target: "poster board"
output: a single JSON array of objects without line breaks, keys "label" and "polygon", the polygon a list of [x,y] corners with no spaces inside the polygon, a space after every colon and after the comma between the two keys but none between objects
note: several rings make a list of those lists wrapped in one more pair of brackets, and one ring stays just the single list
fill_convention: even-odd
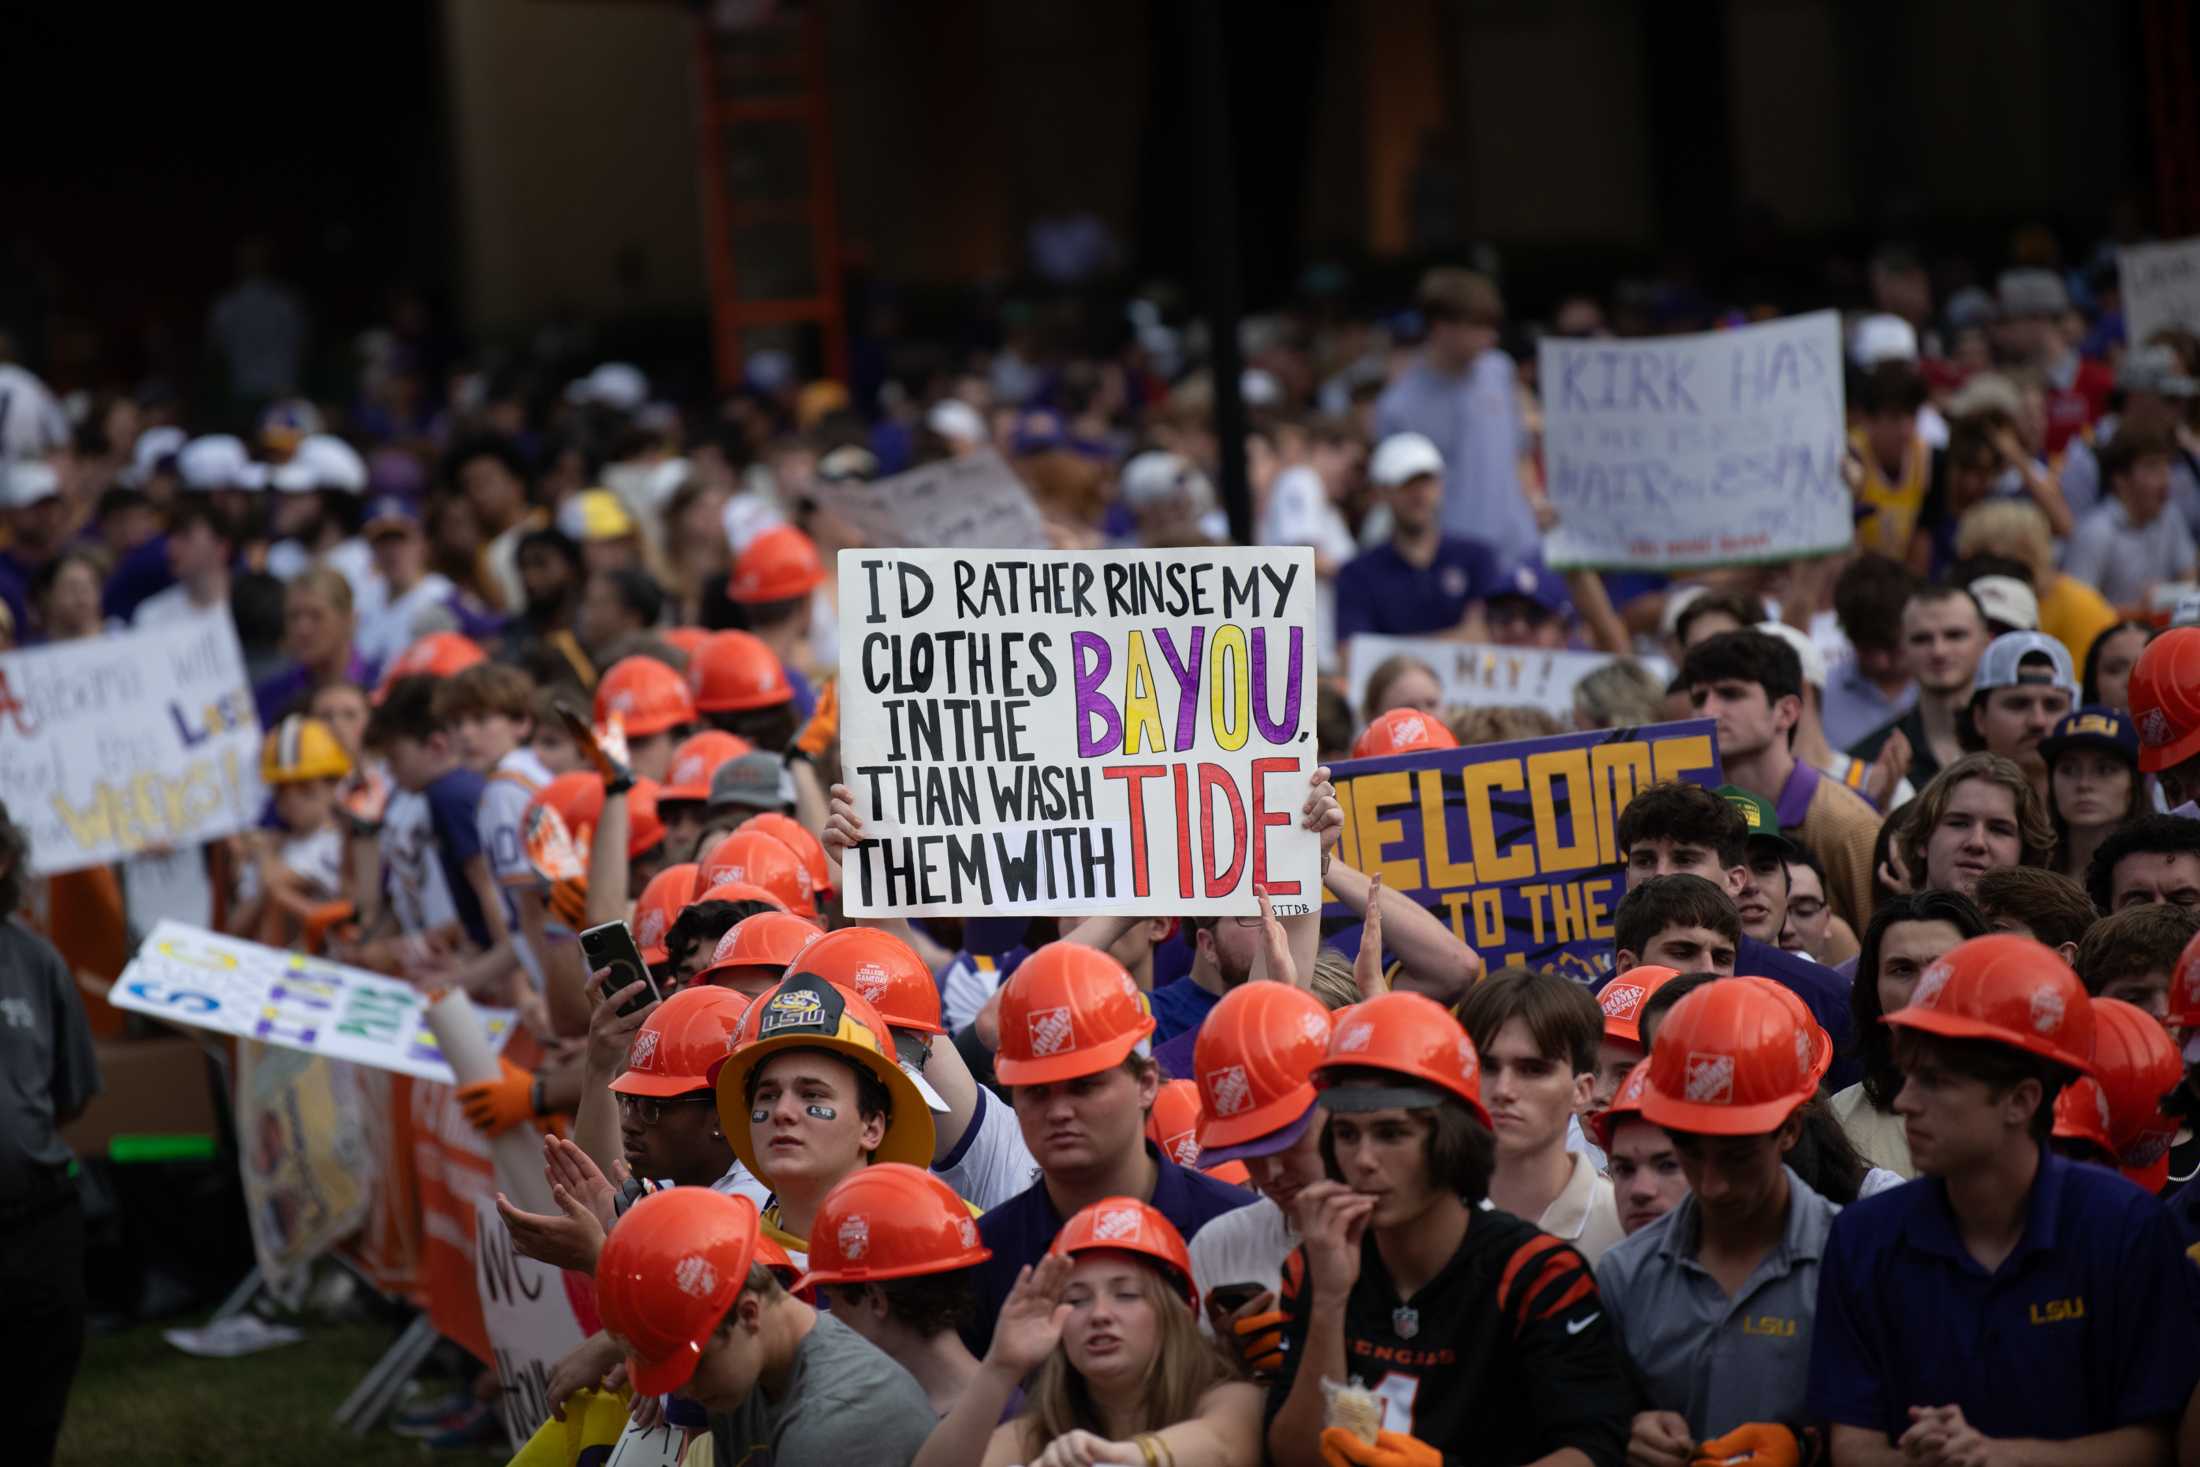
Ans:
[{"label": "poster board", "polygon": [[[1411,655],[1436,671],[1445,709],[1490,706],[1534,706],[1570,722],[1574,713],[1573,690],[1584,677],[1619,659],[1608,653],[1497,646],[1426,638],[1362,634],[1349,639],[1347,663],[1350,702],[1355,710],[1366,708],[1366,689],[1373,670],[1394,655]],[[1655,656],[1634,657],[1662,685],[1669,682],[1674,670],[1666,658]]]},{"label": "poster board", "polygon": [[476,1197],[474,1223],[476,1283],[499,1386],[498,1409],[508,1437],[515,1448],[528,1440],[550,1413],[548,1394],[550,1376],[559,1360],[586,1341],[593,1328],[584,1327],[563,1270],[526,1257],[514,1248],[508,1229],[490,1197]]},{"label": "poster board", "polygon": [[1847,441],[1839,315],[1825,311],[1715,332],[1631,341],[1546,338],[1539,347],[1547,492],[1561,523],[1545,536],[1545,559],[1552,568],[1672,569],[1775,561],[1844,549],[1853,537],[1852,495],[1840,471]]},{"label": "poster board", "polygon": [[849,551],[840,556],[841,779],[853,791],[866,838],[846,859],[842,896],[849,916],[1109,912],[1161,915],[1254,915],[1256,883],[1267,887],[1280,913],[1311,906],[1318,882],[1318,839],[1299,824],[1316,755],[1312,550],[1288,547],[1105,552]]},{"label": "poster board", "polygon": [[[1490,970],[1510,964],[1550,967],[1588,985],[1609,971],[1612,948],[1611,917],[1626,889],[1615,838],[1618,814],[1635,793],[1653,783],[1678,778],[1714,788],[1723,783],[1710,719],[1345,762],[1332,772],[1346,821],[1337,857],[1425,907],[1480,955]],[[1349,918],[1350,910],[1332,901],[1326,914]]]},{"label": "poster board", "polygon": [[[454,1079],[425,1020],[428,997],[404,981],[295,952],[270,947],[180,923],[164,920],[148,935],[108,996],[113,1005],[172,1022],[448,1084]],[[500,1048],[513,1031],[512,1009],[479,1009],[492,1048]]]},{"label": "poster board", "polygon": [[2120,302],[2125,322],[2127,344],[2133,347],[2145,344],[2154,333],[2166,327],[2200,331],[2200,237],[2170,242],[2122,246],[2118,251]]},{"label": "poster board", "polygon": [[968,456],[941,460],[878,481],[817,481],[808,492],[857,531],[869,544],[982,549],[1038,549],[1048,544],[1044,523],[1027,487],[991,449]]},{"label": "poster board", "polygon": [[237,832],[256,820],[264,802],[258,775],[261,733],[234,625],[226,614],[183,615],[162,626],[0,653],[0,800],[29,835],[31,871],[40,876],[113,862],[149,846],[187,848]]},{"label": "poster board", "polygon": [[302,1304],[314,1261],[352,1236],[368,1219],[377,1174],[371,1130],[353,1066],[317,1054],[241,1041],[235,1068],[235,1104],[240,1173],[256,1258],[268,1291],[288,1308]]}]

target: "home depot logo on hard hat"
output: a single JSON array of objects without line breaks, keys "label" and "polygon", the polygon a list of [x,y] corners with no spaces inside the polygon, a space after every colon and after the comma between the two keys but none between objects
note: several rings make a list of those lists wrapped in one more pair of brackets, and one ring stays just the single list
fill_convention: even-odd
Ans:
[{"label": "home depot logo on hard hat", "polygon": [[676,1264],[673,1275],[675,1286],[691,1296],[700,1299],[707,1299],[715,1292],[717,1281],[715,1270],[709,1260],[700,1255],[688,1255]]},{"label": "home depot logo on hard hat", "polygon": [[1734,1061],[1731,1055],[1691,1052],[1687,1058],[1685,1088],[1687,1101],[1704,1104],[1731,1104],[1734,1078]]},{"label": "home depot logo on hard hat", "polygon": [[1216,1115],[1221,1116],[1232,1116],[1245,1109],[1251,1102],[1250,1082],[1243,1066],[1232,1065],[1213,1073],[1209,1086],[1213,1095]]},{"label": "home depot logo on hard hat", "polygon": [[1052,1055],[1068,1047],[1073,1035],[1071,1012],[1067,1005],[1035,1011],[1028,1018],[1032,1044],[1032,1051],[1035,1056]]},{"label": "home depot logo on hard hat", "polygon": [[1645,990],[1640,984],[1614,983],[1607,986],[1600,998],[1600,1008],[1607,1018],[1626,1016],[1633,1013],[1645,997]]},{"label": "home depot logo on hard hat", "polygon": [[1136,1208],[1124,1207],[1105,1209],[1094,1222],[1093,1235],[1096,1239],[1114,1241],[1136,1241],[1142,1232],[1142,1220]]},{"label": "home depot logo on hard hat", "polygon": [[2052,1034],[2060,1030],[2065,1016],[2065,1007],[2062,995],[2052,988],[2042,987],[2033,992],[2030,1003],[2030,1014],[2034,1029],[2043,1034]]},{"label": "home depot logo on hard hat", "polygon": [[870,1239],[867,1218],[861,1214],[852,1214],[841,1223],[837,1233],[837,1240],[844,1257],[850,1261],[860,1260],[866,1255]]},{"label": "home depot logo on hard hat", "polygon": [[890,985],[889,975],[881,964],[874,961],[862,964],[852,976],[852,984],[864,999],[876,1006],[882,1002]]},{"label": "home depot logo on hard hat", "polygon": [[650,1069],[659,1047],[660,1032],[646,1028],[638,1032],[629,1053],[628,1068],[638,1070]]}]

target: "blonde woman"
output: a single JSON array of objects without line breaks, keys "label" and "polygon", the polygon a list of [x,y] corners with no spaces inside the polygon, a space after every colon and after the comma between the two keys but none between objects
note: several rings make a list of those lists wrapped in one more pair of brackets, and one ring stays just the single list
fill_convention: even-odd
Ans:
[{"label": "blonde woman", "polygon": [[2094,587],[2056,568],[2054,545],[2047,515],[2034,504],[2022,500],[2007,499],[1984,502],[1965,511],[1957,525],[1955,547],[1958,560],[1983,553],[2014,559],[2029,568],[2039,611],[2039,631],[2062,642],[2066,648],[2090,648],[2097,637],[2120,620],[2115,609]]},{"label": "blonde woman", "polygon": [[[1157,1211],[1134,1198],[1114,1197],[1087,1206],[1066,1224],[1041,1264],[1023,1269],[999,1316],[990,1348],[978,1374],[917,1456],[914,1467],[1012,1467],[1078,1467],[1094,1463],[1153,1467],[1252,1467],[1261,1460],[1262,1394],[1257,1386],[1233,1378],[1231,1367],[1200,1331],[1188,1252],[1177,1230]],[[1020,1382],[1030,1379],[1022,1410],[1013,1420],[1000,1422]]]}]

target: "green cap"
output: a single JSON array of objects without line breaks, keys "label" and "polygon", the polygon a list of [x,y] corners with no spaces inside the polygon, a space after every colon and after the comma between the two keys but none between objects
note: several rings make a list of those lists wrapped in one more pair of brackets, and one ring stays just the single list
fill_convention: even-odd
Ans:
[{"label": "green cap", "polygon": [[1732,785],[1718,787],[1715,792],[1735,807],[1742,816],[1750,839],[1777,843],[1786,854],[1796,854],[1799,848],[1780,829],[1773,806],[1754,793]]}]

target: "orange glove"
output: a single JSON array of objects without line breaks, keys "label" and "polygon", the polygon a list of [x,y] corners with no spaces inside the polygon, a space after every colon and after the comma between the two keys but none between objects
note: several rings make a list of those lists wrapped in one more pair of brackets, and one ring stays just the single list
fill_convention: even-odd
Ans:
[{"label": "orange glove", "polygon": [[500,1074],[497,1079],[464,1086],[456,1092],[468,1121],[490,1138],[535,1118],[534,1095],[534,1074],[499,1056]]},{"label": "orange glove", "polygon": [[1234,1339],[1228,1342],[1235,1350],[1242,1365],[1254,1375],[1278,1371],[1283,1363],[1282,1331],[1287,1316],[1280,1309],[1239,1318],[1233,1325]]},{"label": "orange glove", "polygon": [[837,680],[828,680],[819,691],[814,713],[795,740],[793,748],[813,759],[822,758],[837,736],[838,722]]},{"label": "orange glove", "polygon": [[1376,1445],[1367,1445],[1350,1429],[1330,1426],[1322,1432],[1320,1442],[1323,1458],[1330,1467],[1442,1467],[1442,1454],[1434,1447],[1419,1439],[1402,1433],[1379,1431]]},{"label": "orange glove", "polygon": [[1728,1464],[1744,1464],[1748,1467],[1798,1467],[1805,1460],[1802,1445],[1791,1428],[1776,1423],[1745,1423],[1726,1434],[1698,1444],[1692,1467],[1724,1467]]}]

